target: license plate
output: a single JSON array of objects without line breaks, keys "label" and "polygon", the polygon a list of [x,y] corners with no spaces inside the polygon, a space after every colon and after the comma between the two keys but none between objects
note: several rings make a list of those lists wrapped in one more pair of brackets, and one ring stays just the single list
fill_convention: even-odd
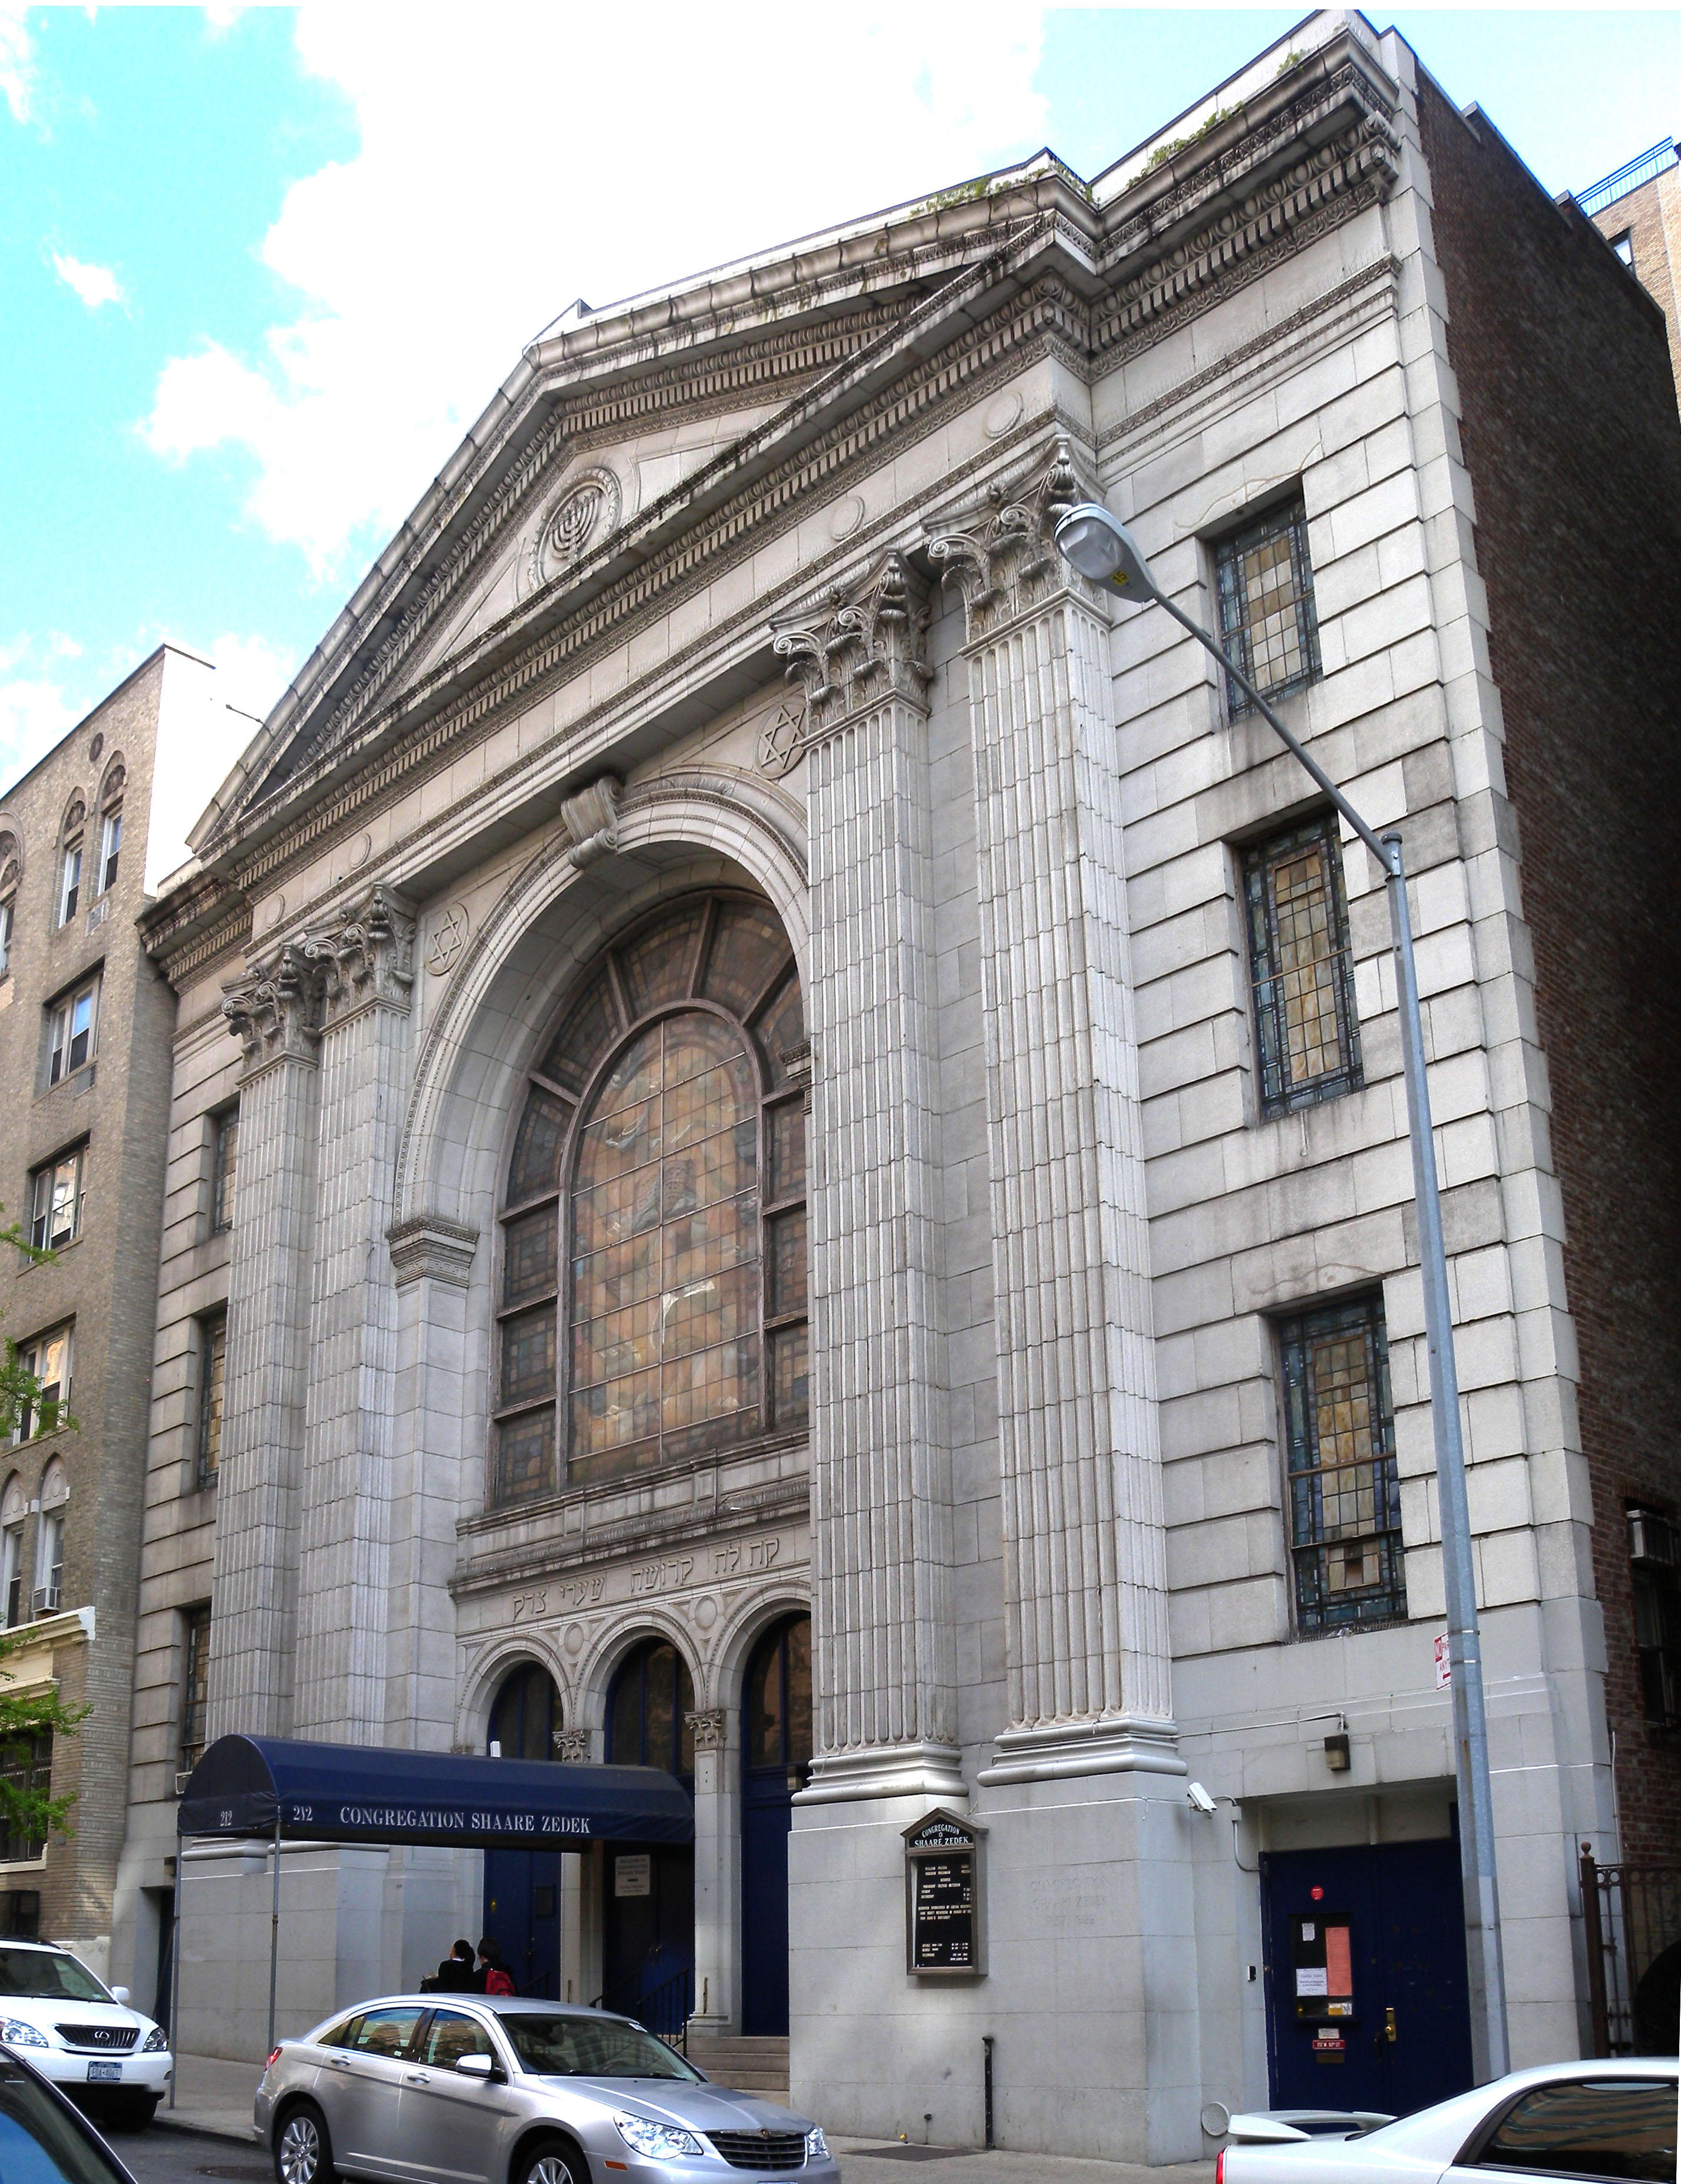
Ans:
[{"label": "license plate", "polygon": [[91,2061],[87,2066],[87,2078],[89,2083],[109,2082],[120,2082],[122,2075],[122,2064],[118,2061]]}]

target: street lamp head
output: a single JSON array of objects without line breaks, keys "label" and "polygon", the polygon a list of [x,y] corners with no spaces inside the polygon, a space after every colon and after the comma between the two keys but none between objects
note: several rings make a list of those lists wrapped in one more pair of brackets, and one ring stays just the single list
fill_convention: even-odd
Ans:
[{"label": "street lamp head", "polygon": [[1085,503],[1069,510],[1056,523],[1053,538],[1057,549],[1075,569],[1089,580],[1139,604],[1160,596],[1142,553],[1128,532],[1099,504]]}]

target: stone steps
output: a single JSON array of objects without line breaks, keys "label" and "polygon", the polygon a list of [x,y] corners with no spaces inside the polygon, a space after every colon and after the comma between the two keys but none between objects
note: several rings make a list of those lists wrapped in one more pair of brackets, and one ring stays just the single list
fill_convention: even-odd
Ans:
[{"label": "stone steps", "polygon": [[755,2092],[787,2103],[789,2085],[789,2044],[788,2037],[718,2035],[692,2029],[686,2048],[689,2060],[717,2083],[742,2091]]}]

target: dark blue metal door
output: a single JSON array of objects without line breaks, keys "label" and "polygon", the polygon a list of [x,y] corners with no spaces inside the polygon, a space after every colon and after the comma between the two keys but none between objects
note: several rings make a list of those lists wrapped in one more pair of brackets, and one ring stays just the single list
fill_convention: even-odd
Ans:
[{"label": "dark blue metal door", "polygon": [[792,1824],[791,1793],[786,1769],[748,1771],[744,1783],[743,1836],[743,2033],[751,2036],[785,2035],[788,2030],[788,1840]]},{"label": "dark blue metal door", "polygon": [[1472,2081],[1462,1903],[1457,1842],[1450,1840],[1266,1854],[1261,1860],[1267,1953],[1267,2022],[1272,2103],[1277,2107],[1334,2107],[1406,2114],[1469,2088]]},{"label": "dark blue metal door", "polygon": [[[500,1945],[504,1963],[520,1993],[552,2000],[562,2000],[559,1970],[559,1908],[562,1853],[493,1849],[485,1852],[485,1932]],[[439,1951],[440,1958],[447,1952],[448,1942]]]}]

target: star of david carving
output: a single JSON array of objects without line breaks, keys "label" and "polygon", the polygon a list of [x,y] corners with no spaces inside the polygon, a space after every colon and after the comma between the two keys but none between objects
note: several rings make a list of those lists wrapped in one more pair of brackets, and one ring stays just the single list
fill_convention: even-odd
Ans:
[{"label": "star of david carving", "polygon": [[787,773],[800,757],[804,742],[804,708],[788,703],[775,717],[765,722],[760,732],[757,762],[760,771],[773,779]]},{"label": "star of david carving", "polygon": [[444,909],[431,934],[428,950],[427,966],[429,973],[442,977],[453,969],[465,950],[466,937],[466,919],[465,912],[458,905],[448,905]]}]

